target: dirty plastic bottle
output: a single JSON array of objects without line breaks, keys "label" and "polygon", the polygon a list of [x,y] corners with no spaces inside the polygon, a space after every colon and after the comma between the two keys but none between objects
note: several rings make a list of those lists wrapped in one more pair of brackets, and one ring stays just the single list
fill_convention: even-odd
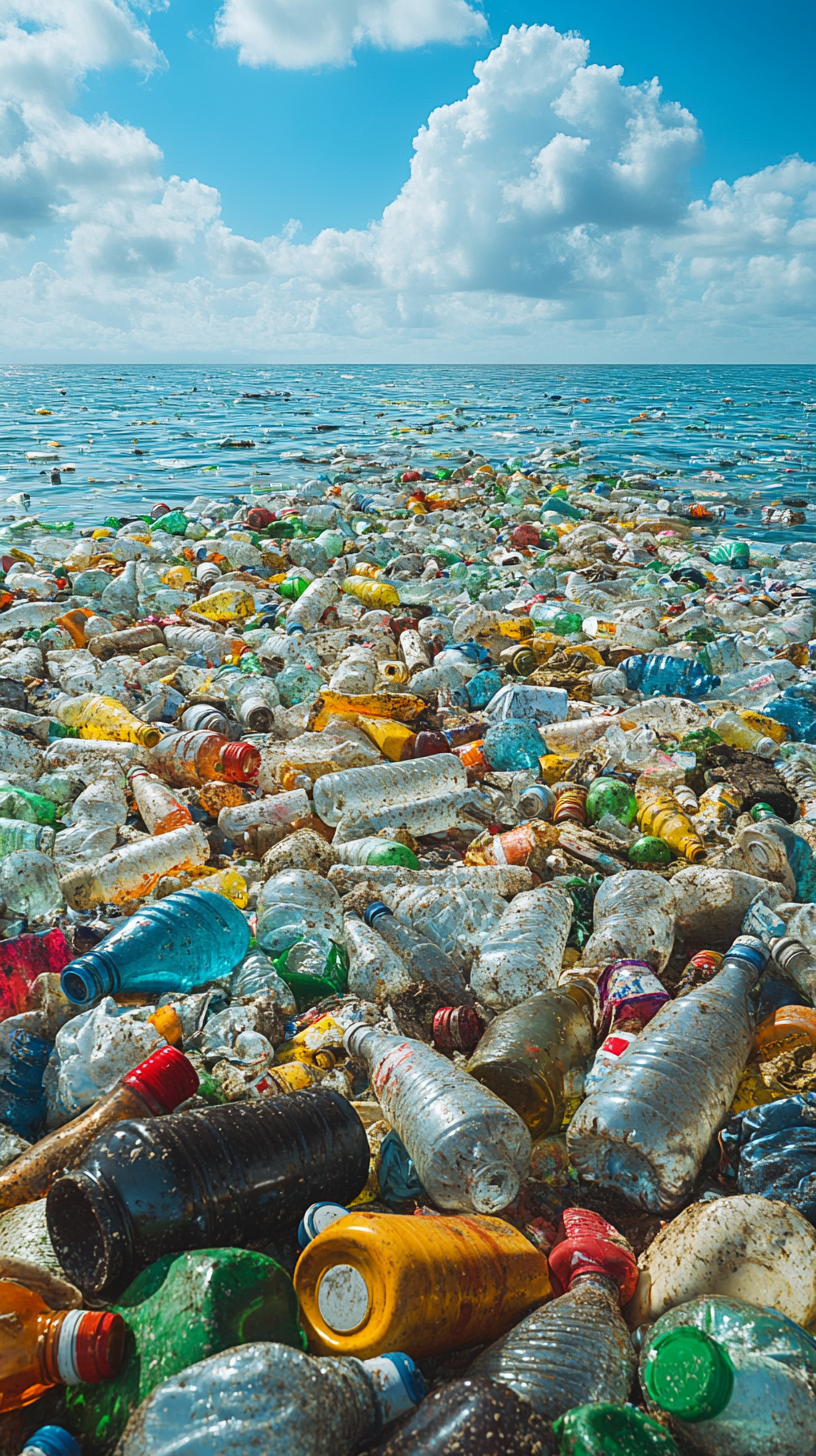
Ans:
[{"label": "dirty plastic bottle", "polygon": [[730,1106],[753,1045],[753,1027],[747,993],[764,970],[769,955],[758,939],[739,936],[724,959],[722,969],[712,981],[663,1007],[576,1114],[566,1134],[571,1158],[582,1179],[608,1187],[623,1189],[630,1200],[654,1212],[675,1207],[689,1194],[714,1134]]},{"label": "dirty plastic bottle", "polygon": [[161,1254],[189,1249],[264,1244],[296,1227],[305,1207],[319,1198],[346,1203],[358,1195],[368,1178],[369,1148],[362,1124],[351,1104],[337,1093],[317,1088],[277,1098],[263,1098],[145,1121],[127,1121],[107,1130],[92,1144],[79,1167],[55,1179],[47,1198],[48,1231],[66,1276],[86,1293],[109,1300],[122,1290],[140,1270]]},{"label": "dirty plastic bottle", "polygon": [[341,862],[354,865],[398,865],[412,869],[419,869],[419,862],[412,850],[402,843],[381,838],[377,836],[367,836],[361,839],[345,841],[337,846],[337,852]]},{"label": "dirty plastic bottle", "polygon": [[301,940],[315,941],[328,953],[332,944],[342,942],[342,907],[336,891],[330,883],[314,871],[291,868],[279,872],[266,881],[258,898],[257,942],[273,960]]},{"label": "dirty plastic bottle", "polygon": [[0,1078],[0,1123],[31,1143],[36,1138],[46,1116],[46,1101],[43,1089],[43,1075],[54,1045],[44,1038],[19,1026],[12,1034],[8,1054],[8,1066]]},{"label": "dirty plastic bottle", "polygon": [[71,961],[61,974],[62,991],[74,1005],[85,1005],[113,992],[187,992],[213,979],[228,975],[243,958],[249,946],[249,928],[243,915],[228,900],[196,888],[177,892],[158,903],[140,909],[88,953]]},{"label": "dirty plastic bottle", "polygon": [[205,864],[211,853],[206,833],[200,825],[191,823],[174,830],[125,845],[93,863],[78,865],[60,879],[60,888],[68,904],[75,910],[89,910],[103,902],[118,904],[147,896],[163,875],[182,872]]},{"label": "dirty plastic bottle", "polygon": [[198,703],[184,709],[179,718],[179,730],[184,731],[210,731],[229,737],[230,721],[226,716],[211,705],[206,703]]},{"label": "dirty plastic bottle", "polygon": [[567,1237],[550,1251],[550,1268],[568,1292],[541,1307],[477,1357],[467,1374],[503,1382],[528,1401],[539,1415],[551,1421],[580,1405],[601,1401],[623,1406],[628,1397],[636,1370],[636,1356],[619,1307],[632,1293],[637,1275],[634,1256],[615,1230],[596,1214],[581,1209],[568,1209],[563,1216]]},{"label": "dirty plastic bottle", "polygon": [[517,1114],[441,1055],[421,1043],[366,1026],[354,1026],[346,1033],[345,1044],[351,1056],[363,1061],[369,1072],[373,1088],[388,1122],[394,1127],[415,1165],[422,1184],[439,1207],[488,1214],[498,1213],[513,1201],[529,1165],[531,1142],[528,1128]]},{"label": "dirty plastic bottle", "polygon": [[566,1115],[571,1115],[582,1095],[584,1076],[592,1057],[595,996],[591,982],[575,980],[567,987],[542,992],[500,1014],[489,1025],[468,1065],[468,1072],[519,1113],[535,1140],[560,1130]]},{"label": "dirty plastic bottle", "polygon": [[171,1045],[159,1048],[118,1082],[114,1088],[86,1111],[34,1144],[0,1172],[0,1209],[6,1210],[44,1197],[57,1173],[76,1164],[93,1141],[110,1124],[129,1118],[141,1118],[166,1115],[197,1091],[200,1079],[191,1062]]},{"label": "dirty plastic bottle", "polygon": [[615,960],[626,958],[644,961],[659,971],[664,968],[671,954],[675,930],[672,892],[669,886],[658,876],[647,871],[633,870],[606,880],[599,889],[594,902],[594,931],[584,947],[582,958],[586,965],[605,965]]},{"label": "dirty plastic bottle", "polygon": [[311,808],[308,796],[303,789],[298,788],[287,792],[252,800],[248,803],[225,807],[218,813],[218,826],[230,839],[247,832],[251,828],[264,824],[282,825],[295,823],[298,819],[305,818],[310,814]]},{"label": "dirty plastic bottle", "polygon": [[174,786],[198,786],[215,779],[238,783],[250,783],[257,777],[260,761],[260,751],[249,743],[231,741],[222,735],[203,730],[166,735],[151,753],[151,767],[167,782]]},{"label": "dirty plastic bottle", "polygon": [[422,981],[414,966],[410,964],[387,943],[374,926],[370,926],[356,914],[347,914],[344,919],[345,942],[349,957],[348,991],[364,1000],[384,1004],[389,998],[410,990],[413,985]]},{"label": "dirty plastic bottle", "polygon": [[204,627],[182,626],[170,625],[164,628],[165,642],[171,651],[181,656],[188,656],[199,653],[210,663],[216,665],[232,654],[235,639],[228,634],[213,631]]},{"label": "dirty plastic bottle", "polygon": [[377,1449],[376,1456],[511,1456],[542,1456],[549,1448],[549,1429],[528,1403],[508,1387],[492,1380],[466,1377],[449,1383],[433,1392],[407,1421]]},{"label": "dirty plastic bottle", "polygon": [[592,782],[587,795],[586,806],[587,819],[590,824],[596,824],[607,812],[627,827],[633,823],[636,817],[638,808],[637,800],[629,784],[619,779],[599,777]]},{"label": "dirty plastic bottle", "polygon": [[338,825],[342,818],[378,810],[410,800],[450,794],[467,789],[467,772],[453,754],[438,754],[417,760],[348,769],[322,776],[314,785],[314,804],[317,815],[328,825]]},{"label": "dirty plastic bottle", "polygon": [[236,621],[251,616],[254,612],[254,599],[251,593],[240,587],[229,586],[216,591],[212,591],[195,605],[197,614],[218,622]]},{"label": "dirty plastic bottle", "polygon": [[15,818],[0,818],[0,857],[16,851],[34,851],[49,855],[53,854],[54,849],[55,831],[50,825],[40,825]]},{"label": "dirty plastic bottle", "polygon": [[666,1313],[646,1332],[641,1359],[641,1381],[651,1402],[673,1417],[673,1425],[686,1448],[710,1456],[731,1456],[750,1451],[751,1456],[798,1456],[812,1444],[814,1395],[816,1391],[816,1343],[810,1334],[779,1314],[736,1299],[703,1296]]},{"label": "dirty plastic bottle", "polygon": [[604,1402],[577,1407],[553,1423],[553,1431],[558,1441],[559,1456],[679,1456],[678,1448],[669,1431],[642,1411],[630,1405],[621,1407]]},{"label": "dirty plastic bottle", "polygon": [[55,872],[53,861],[48,855],[32,850],[23,850],[6,854],[0,860],[0,901],[4,902],[6,917],[21,917],[32,930],[39,925],[50,925],[58,912],[64,910],[63,894]]},{"label": "dirty plastic bottle", "polygon": [[230,999],[235,1000],[260,994],[272,994],[288,1016],[294,1016],[297,1009],[295,999],[287,983],[280,977],[273,964],[265,954],[257,948],[249,951],[233,972],[230,984]]},{"label": "dirty plastic bottle", "polygon": [[628,689],[640,691],[646,696],[677,696],[695,699],[710,693],[720,684],[720,678],[708,672],[700,661],[660,654],[654,654],[646,657],[637,655],[626,658],[620,666],[626,677]]},{"label": "dirty plastic bottle", "polygon": [[289,608],[286,619],[286,632],[290,635],[296,632],[309,632],[315,627],[326,610],[338,602],[340,595],[340,588],[337,581],[329,577],[319,577],[311,582],[297,601]]},{"label": "dirty plastic bottle", "polygon": [[712,725],[723,741],[733,747],[757,754],[763,758],[774,758],[778,752],[778,745],[773,739],[754,730],[741,716],[734,712],[728,711],[716,717]]},{"label": "dirty plastic bottle", "polygon": [[309,1347],[314,1353],[367,1357],[395,1344],[416,1359],[486,1342],[506,1332],[524,1314],[550,1296],[547,1261],[524,1236],[503,1220],[477,1217],[412,1217],[360,1211],[338,1220],[311,1241],[297,1263],[294,1279]]},{"label": "dirty plastic bottle", "polygon": [[305,1342],[298,1321],[298,1303],[290,1277],[272,1258],[246,1250],[226,1248],[165,1255],[142,1272],[125,1291],[113,1310],[125,1320],[126,1332],[122,1363],[115,1378],[101,1385],[80,1385],[67,1392],[68,1421],[77,1436],[93,1444],[117,1442],[133,1412],[159,1384],[206,1357],[240,1345],[267,1339],[302,1351]]},{"label": "dirty plastic bottle", "polygon": [[51,1425],[41,1427],[28,1438],[20,1456],[81,1456],[80,1448],[70,1433],[62,1427]]},{"label": "dirty plastic bottle", "polygon": [[4,1277],[0,1284],[0,1414],[29,1405],[53,1385],[108,1380],[119,1368],[124,1340],[124,1323],[119,1315],[70,1309],[54,1312],[39,1294],[12,1279]]},{"label": "dirty plastic bottle", "polygon": [[363,1441],[375,1440],[385,1425],[411,1410],[425,1395],[424,1381],[411,1360],[405,1354],[383,1354],[371,1360],[311,1357],[276,1342],[248,1344],[202,1361],[159,1385],[132,1419],[122,1438],[118,1456],[222,1456],[225,1449],[268,1456],[348,1456]]},{"label": "dirty plastic bottle", "polygon": [[665,789],[652,788],[638,794],[638,824],[644,835],[660,838],[677,854],[694,863],[705,857],[706,849],[702,840],[696,832],[692,821],[683,812],[673,794]]},{"label": "dirty plastic bottle", "polygon": [[364,917],[366,925],[372,927],[402,962],[410,978],[437,986],[445,995],[454,998],[464,995],[464,981],[456,962],[437,943],[396,918],[392,911],[381,901],[373,901],[365,908]]},{"label": "dirty plastic bottle", "polygon": [[573,908],[571,898],[548,885],[517,895],[482,944],[471,972],[471,988],[480,1001],[494,1010],[504,1010],[519,1004],[538,992],[554,986],[561,971],[562,959],[571,927]]},{"label": "dirty plastic bottle", "polygon": [[59,698],[52,705],[53,714],[66,726],[74,728],[81,739],[97,739],[133,742],[151,750],[160,740],[160,731],[151,724],[144,723],[114,698],[96,694],[88,694],[75,698]]},{"label": "dirty plastic bottle", "polygon": [[152,834],[162,835],[192,823],[191,811],[175,797],[168,786],[160,779],[140,767],[129,771],[128,781],[139,812],[148,831]]}]

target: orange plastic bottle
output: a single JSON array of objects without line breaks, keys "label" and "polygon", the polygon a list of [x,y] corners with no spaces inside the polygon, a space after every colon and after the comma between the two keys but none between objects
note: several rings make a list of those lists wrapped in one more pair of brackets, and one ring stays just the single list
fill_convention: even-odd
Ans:
[{"label": "orange plastic bottle", "polygon": [[772,1047],[784,1043],[790,1046],[795,1043],[816,1047],[816,1010],[805,1006],[789,1005],[776,1009],[757,1026],[755,1040],[756,1049],[764,1054],[766,1059],[773,1055]]},{"label": "orange plastic bottle", "polygon": [[193,822],[190,810],[176,799],[167,784],[142,768],[134,768],[128,775],[131,790],[140,814],[150,834],[161,835]]},{"label": "orange plastic bottle", "polygon": [[237,783],[246,783],[256,778],[260,767],[260,753],[253,745],[242,742],[233,742],[221,734],[204,729],[166,735],[151,753],[151,764],[165,781],[175,786],[199,786],[207,781],[216,779]]},{"label": "orange plastic bottle", "polygon": [[70,1310],[57,1312],[51,1309],[38,1294],[13,1280],[3,1279],[0,1283],[0,1412],[5,1413],[32,1403],[51,1387],[58,1384],[98,1383],[115,1375],[121,1362],[125,1331],[122,1316],[113,1313]]},{"label": "orange plastic bottle", "polygon": [[516,1229],[499,1218],[479,1216],[407,1216],[358,1212],[331,1224],[306,1247],[298,1262],[294,1277],[301,1308],[301,1318],[311,1352],[363,1358],[395,1348],[417,1358],[494,1341],[551,1295],[547,1259]]}]

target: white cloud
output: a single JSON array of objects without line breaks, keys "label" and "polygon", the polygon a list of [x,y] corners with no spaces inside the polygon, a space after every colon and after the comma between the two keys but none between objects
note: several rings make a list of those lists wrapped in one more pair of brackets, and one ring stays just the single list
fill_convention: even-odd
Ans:
[{"label": "white cloud", "polygon": [[404,50],[435,42],[460,42],[487,34],[487,23],[475,0],[226,0],[216,20],[216,37],[220,45],[236,47],[242,64],[297,69],[350,63],[355,50],[367,43],[383,50]]},{"label": "white cloud", "polygon": [[114,0],[76,0],[70,14],[34,0],[14,14],[37,22],[33,30],[11,23],[0,35],[0,79],[22,57],[32,81],[28,99],[13,94],[0,120],[0,195],[7,200],[8,245],[33,233],[44,240],[40,256],[57,260],[20,277],[11,262],[0,290],[1,347],[6,357],[47,357],[451,359],[679,359],[810,358],[816,298],[816,165],[795,157],[731,183],[717,182],[706,199],[694,199],[688,178],[700,147],[699,126],[688,111],[662,97],[658,82],[625,85],[621,68],[590,65],[586,41],[545,26],[513,27],[475,71],[476,81],[464,99],[435,110],[415,139],[410,177],[379,220],[365,230],[325,230],[310,242],[299,242],[297,223],[262,241],[237,236],[221,217],[218,192],[199,180],[161,179],[161,153],[143,132],[105,117],[87,124],[69,110],[71,87],[95,65],[156,66],[162,59],[130,9]]}]

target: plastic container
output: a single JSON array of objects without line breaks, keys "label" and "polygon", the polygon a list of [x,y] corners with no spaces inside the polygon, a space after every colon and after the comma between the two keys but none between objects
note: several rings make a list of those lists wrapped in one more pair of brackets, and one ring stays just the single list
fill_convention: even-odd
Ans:
[{"label": "plastic container", "polygon": [[301,596],[289,609],[286,620],[286,632],[290,634],[296,632],[308,632],[316,626],[325,611],[339,600],[340,590],[337,581],[327,577],[312,580]]},{"label": "plastic container", "polygon": [[40,974],[58,974],[72,958],[72,950],[59,926],[44,932],[27,933],[0,941],[0,1020],[28,1009],[33,982]]},{"label": "plastic container", "polygon": [[439,754],[423,759],[351,769],[325,775],[318,779],[314,787],[314,805],[316,814],[328,825],[337,825],[344,818],[380,810],[407,801],[463,791],[467,786],[467,771],[452,754]]},{"label": "plastic container", "polygon": [[152,751],[150,760],[152,768],[160,777],[173,786],[198,786],[215,779],[238,783],[250,783],[257,778],[260,762],[260,751],[252,745],[244,742],[232,742],[221,734],[202,731],[167,734]]},{"label": "plastic container", "polygon": [[51,707],[55,715],[64,725],[75,729],[80,738],[134,742],[148,749],[154,748],[161,736],[158,729],[140,720],[114,698],[93,694],[88,694],[75,698],[59,698]]},{"label": "plastic container", "polygon": [[218,824],[223,833],[232,839],[253,828],[263,824],[281,825],[294,823],[299,819],[307,817],[311,811],[309,799],[305,791],[300,788],[288,792],[221,809],[218,815]]},{"label": "plastic container", "polygon": [[631,1406],[622,1407],[602,1402],[575,1408],[554,1422],[553,1430],[558,1442],[559,1456],[679,1456],[679,1450],[671,1435],[665,1428],[642,1411]]},{"label": "plastic container", "polygon": [[89,910],[103,902],[117,904],[147,896],[163,875],[187,871],[205,864],[211,853],[206,834],[200,825],[191,823],[154,837],[128,844],[93,863],[76,867],[60,878],[60,888],[69,905],[76,910]]},{"label": "plastic container", "polygon": [[121,1360],[125,1328],[121,1316],[111,1313],[95,1313],[72,1309],[55,1312],[36,1292],[5,1276],[0,1283],[0,1413],[5,1413],[33,1403],[53,1385],[105,1380],[115,1373]]},{"label": "plastic container", "polygon": [[256,933],[258,945],[273,960],[301,940],[315,941],[327,954],[333,943],[342,943],[343,929],[342,908],[336,890],[322,876],[312,871],[293,868],[280,871],[267,880],[258,898],[257,909],[258,916]]},{"label": "plastic container", "polygon": [[47,1197],[47,1214],[50,1237],[66,1275],[89,1295],[111,1299],[146,1265],[161,1254],[189,1249],[265,1244],[295,1228],[306,1206],[320,1198],[346,1203],[360,1192],[368,1177],[369,1149],[362,1125],[352,1106],[336,1092],[313,1089],[283,1097],[265,1098],[152,1120],[122,1122],[96,1139],[79,1167],[56,1179]]},{"label": "plastic container", "polygon": [[606,880],[600,887],[594,901],[594,931],[583,948],[582,959],[586,965],[606,965],[615,960],[626,958],[645,962],[659,971],[667,964],[673,946],[675,929],[673,890],[661,879],[650,872],[633,870]]},{"label": "plastic container", "polygon": [[152,834],[162,835],[181,828],[193,822],[189,808],[177,800],[167,785],[160,779],[150,774],[144,769],[139,768],[129,771],[128,782],[139,812],[148,831]]},{"label": "plastic container", "polygon": [[509,1224],[498,1219],[474,1217],[406,1217],[360,1211],[338,1220],[310,1242],[298,1261],[294,1278],[304,1327],[312,1353],[366,1357],[396,1345],[416,1359],[482,1343],[502,1335],[528,1311],[551,1295],[546,1258]]},{"label": "plastic container", "polygon": [[528,1403],[507,1387],[493,1381],[479,1378],[466,1378],[453,1381],[432,1393],[406,1422],[377,1449],[376,1456],[510,1456],[540,1456],[548,1449],[549,1429]]},{"label": "plastic container", "polygon": [[18,1026],[12,1034],[8,1051],[8,1064],[0,1079],[0,1123],[31,1143],[37,1136],[45,1119],[46,1103],[43,1087],[43,1075],[52,1050],[52,1042]]},{"label": "plastic container", "polygon": [[367,1026],[353,1026],[345,1035],[348,1053],[364,1062],[387,1121],[394,1127],[417,1168],[419,1178],[438,1207],[488,1214],[498,1213],[514,1200],[529,1164],[531,1144],[529,1130],[518,1115],[466,1074],[420,1042],[401,1038]]},{"label": "plastic container", "polygon": [[436,942],[398,920],[383,902],[373,900],[366,908],[364,915],[365,923],[372,927],[401,962],[407,975],[411,980],[429,983],[437,987],[446,997],[457,998],[464,994],[464,982],[458,965]]},{"label": "plastic container", "polygon": [[471,987],[478,999],[494,1010],[504,1010],[521,1002],[540,991],[554,987],[559,975],[572,921],[573,906],[570,898],[555,888],[544,887],[518,895],[513,899],[496,927],[482,943],[471,973]]},{"label": "plastic container", "polygon": [[683,813],[673,794],[666,790],[648,788],[645,793],[638,796],[638,824],[643,834],[663,839],[675,853],[684,857],[692,864],[705,857],[706,849],[702,840],[696,832],[691,819]]},{"label": "plastic container", "polygon": [[421,981],[418,971],[389,945],[375,928],[356,915],[348,914],[344,920],[344,937],[349,959],[348,988],[351,993],[367,1001],[386,1004],[390,997],[402,994]]}]

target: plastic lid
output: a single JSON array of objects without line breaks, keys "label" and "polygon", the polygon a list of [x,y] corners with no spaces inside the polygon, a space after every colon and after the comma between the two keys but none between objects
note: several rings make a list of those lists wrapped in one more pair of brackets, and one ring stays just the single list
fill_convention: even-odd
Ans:
[{"label": "plastic lid", "polygon": [[64,1315],[59,1332],[57,1351],[57,1366],[61,1380],[66,1384],[95,1383],[109,1379],[117,1373],[122,1360],[125,1331],[124,1321],[120,1315],[107,1312],[89,1312],[70,1310]]},{"label": "plastic lid", "polygon": [[224,777],[227,781],[238,782],[245,782],[257,777],[261,761],[260,752],[254,745],[244,742],[234,742],[226,745],[222,748],[220,756]]},{"label": "plastic lid", "polygon": [[27,1440],[21,1456],[81,1456],[80,1447],[72,1435],[62,1427],[50,1425],[41,1427]]},{"label": "plastic lid", "polygon": [[415,1407],[426,1397],[427,1388],[423,1377],[412,1359],[404,1353],[394,1352],[360,1361],[373,1383],[383,1423],[388,1424]]},{"label": "plastic lid", "polygon": [[169,1113],[197,1092],[199,1085],[199,1076],[192,1062],[174,1047],[170,1045],[156,1049],[145,1061],[123,1077],[123,1083],[141,1095],[149,1105],[158,1104],[161,1109]]},{"label": "plastic lid", "polygon": [[576,1277],[594,1273],[610,1279],[619,1287],[621,1305],[626,1304],[633,1296],[638,1278],[638,1269],[634,1254],[625,1238],[611,1225],[599,1215],[589,1210],[572,1208],[562,1214],[563,1236],[552,1248],[548,1257],[551,1269],[564,1290],[569,1289]]},{"label": "plastic lid", "polygon": [[677,1456],[678,1449],[670,1433],[642,1411],[630,1405],[618,1406],[605,1401],[575,1408],[554,1422],[553,1430],[558,1442],[559,1456]]},{"label": "plastic lid", "polygon": [[723,1347],[706,1333],[691,1326],[685,1326],[668,1331],[655,1339],[645,1362],[643,1376],[648,1395],[660,1408],[685,1421],[694,1422],[711,1419],[727,1406],[733,1390],[734,1379],[732,1366]]},{"label": "plastic lid", "polygon": [[317,1303],[320,1314],[328,1328],[338,1334],[348,1334],[360,1328],[366,1320],[371,1306],[370,1292],[364,1277],[353,1265],[338,1263],[327,1268],[322,1275],[317,1292]]},{"label": "plastic lid", "polygon": [[348,1216],[348,1209],[342,1205],[332,1202],[315,1202],[307,1209],[298,1228],[298,1245],[303,1250],[315,1237],[340,1219]]},{"label": "plastic lid", "polygon": [[380,901],[372,901],[366,908],[363,915],[366,924],[370,927],[374,925],[376,920],[384,914],[390,914],[392,913],[387,905]]}]

